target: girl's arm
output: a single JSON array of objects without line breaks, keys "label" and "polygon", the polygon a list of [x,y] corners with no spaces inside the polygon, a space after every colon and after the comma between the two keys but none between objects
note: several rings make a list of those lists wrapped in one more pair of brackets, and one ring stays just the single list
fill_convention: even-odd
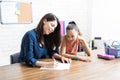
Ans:
[{"label": "girl's arm", "polygon": [[91,54],[91,51],[89,47],[88,46],[87,42],[85,41],[83,37],[79,36],[78,39],[79,39],[82,46],[85,50],[88,56],[92,55]]}]

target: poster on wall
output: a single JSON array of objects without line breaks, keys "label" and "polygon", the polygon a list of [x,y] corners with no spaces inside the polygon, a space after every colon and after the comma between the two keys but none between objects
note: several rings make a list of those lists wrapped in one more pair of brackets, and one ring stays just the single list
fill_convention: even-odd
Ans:
[{"label": "poster on wall", "polygon": [[65,31],[64,30],[64,21],[60,21],[61,29],[61,36],[64,36]]},{"label": "poster on wall", "polygon": [[61,36],[64,36],[66,33],[66,28],[68,24],[70,21],[68,20],[63,20],[65,21],[61,20],[60,22],[61,28]]},{"label": "poster on wall", "polygon": [[0,6],[1,10],[0,9],[1,14],[0,12],[1,21],[1,24],[14,23],[12,24],[17,23],[31,23],[32,21],[32,4],[29,2],[13,2],[7,1],[9,2],[2,2],[4,1],[0,2]]}]

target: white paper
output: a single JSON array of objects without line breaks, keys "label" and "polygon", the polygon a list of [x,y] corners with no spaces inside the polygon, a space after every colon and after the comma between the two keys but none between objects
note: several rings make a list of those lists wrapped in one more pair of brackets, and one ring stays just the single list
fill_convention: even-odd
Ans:
[{"label": "white paper", "polygon": [[42,67],[39,69],[44,70],[66,70],[70,69],[70,64],[66,63],[58,63],[56,67],[49,67],[51,68],[47,67]]}]

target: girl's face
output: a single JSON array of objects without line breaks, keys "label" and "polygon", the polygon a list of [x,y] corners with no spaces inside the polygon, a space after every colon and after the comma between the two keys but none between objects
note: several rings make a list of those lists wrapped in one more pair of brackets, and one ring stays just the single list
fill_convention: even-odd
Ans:
[{"label": "girl's face", "polygon": [[71,30],[67,30],[66,32],[66,36],[67,40],[71,41],[75,41],[77,39],[78,33],[78,32],[73,29]]},{"label": "girl's face", "polygon": [[43,30],[43,34],[49,35],[50,33],[54,32],[54,31],[57,26],[57,21],[56,20],[52,21],[46,21],[46,20],[42,23],[44,23]]}]

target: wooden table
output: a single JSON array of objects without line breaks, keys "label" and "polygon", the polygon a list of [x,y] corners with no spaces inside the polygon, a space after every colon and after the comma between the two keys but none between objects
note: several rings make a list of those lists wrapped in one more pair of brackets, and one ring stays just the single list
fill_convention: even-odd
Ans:
[{"label": "wooden table", "polygon": [[58,70],[60,71],[52,70],[40,70],[40,68],[32,68],[19,63],[5,66],[0,67],[0,80],[120,80],[120,58],[119,58],[112,60],[106,60],[97,58],[96,54],[101,51],[94,50],[92,56],[91,55],[92,62],[88,62],[76,61],[73,60],[71,66],[69,70]]}]

